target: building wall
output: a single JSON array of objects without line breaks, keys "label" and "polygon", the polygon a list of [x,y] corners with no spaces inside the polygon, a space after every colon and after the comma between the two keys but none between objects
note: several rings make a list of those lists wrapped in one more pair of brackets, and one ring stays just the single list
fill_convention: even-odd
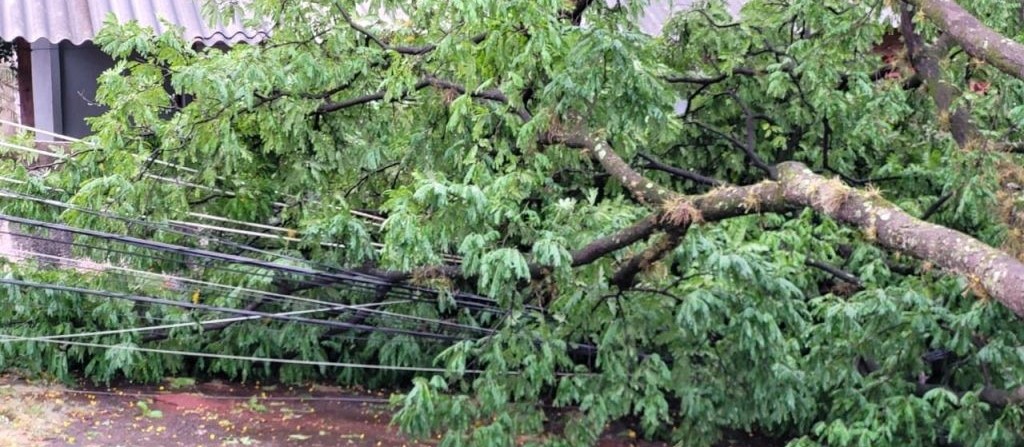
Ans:
[{"label": "building wall", "polygon": [[89,41],[78,46],[66,42],[59,45],[60,63],[60,98],[62,102],[61,118],[63,134],[78,138],[85,137],[91,133],[85,118],[101,115],[107,109],[94,103],[99,75],[114,65],[113,59]]},{"label": "building wall", "polygon": [[[16,122],[19,122],[20,108],[19,93],[16,72],[13,68],[0,63],[0,119]],[[14,134],[16,129],[10,126],[0,124],[0,135],[9,135]]]}]

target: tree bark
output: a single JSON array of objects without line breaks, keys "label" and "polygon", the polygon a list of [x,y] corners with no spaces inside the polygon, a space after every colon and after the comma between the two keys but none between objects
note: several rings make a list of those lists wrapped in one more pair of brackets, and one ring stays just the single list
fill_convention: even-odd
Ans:
[{"label": "tree bark", "polygon": [[908,0],[908,2],[919,7],[929,19],[946,32],[972,56],[986,61],[1005,73],[1020,79],[1024,79],[1024,45],[1004,36],[987,26],[952,0]]},{"label": "tree bark", "polygon": [[[814,173],[802,163],[788,162],[778,165],[779,181],[765,181],[751,186],[724,188],[694,197],[677,196],[669,207],[685,207],[687,214],[695,210],[702,221],[713,221],[761,211],[776,211],[809,207],[840,222],[859,228],[868,239],[885,248],[898,251],[932,263],[953,273],[965,276],[975,292],[983,298],[994,299],[1019,316],[1024,317],[1024,265],[1013,256],[958,231],[917,219],[878,196],[850,187],[835,179],[827,179]],[[666,214],[674,213],[672,209],[665,209]]]},{"label": "tree bark", "polygon": [[963,233],[917,219],[879,197],[851,188],[836,181],[825,180],[799,163],[790,162],[779,165],[785,201],[794,205],[810,207],[837,220],[860,228],[867,237],[883,247],[899,251],[933,263],[952,272],[966,276],[977,293],[996,300],[1019,316],[1024,317],[1024,264],[1009,254],[989,246]]},{"label": "tree bark", "polygon": [[[827,179],[814,173],[800,162],[786,162],[772,167],[778,174],[777,178],[746,186],[721,187],[697,196],[682,195],[645,177],[630,166],[607,141],[579,129],[556,129],[538,139],[541,145],[560,145],[581,150],[587,154],[611,176],[622,183],[638,201],[656,210],[657,222],[643,220],[634,227],[624,230],[631,237],[612,236],[613,244],[595,252],[605,254],[648,236],[656,229],[655,224],[667,232],[683,230],[693,224],[764,212],[779,212],[809,207],[838,221],[861,229],[868,239],[885,248],[899,251],[932,263],[953,273],[966,276],[973,290],[983,298],[992,298],[1019,316],[1024,318],[1024,265],[1014,257],[960,232],[917,219],[879,197],[850,187],[835,179]],[[509,104],[504,96],[477,93],[476,98]],[[433,79],[426,85],[451,89],[456,86]],[[952,2],[936,0],[915,0],[922,5],[932,3],[956,6]],[[574,265],[582,265],[574,256]],[[456,277],[461,272],[449,272]]]},{"label": "tree bark", "polygon": [[563,144],[585,150],[613,176],[620,179],[625,187],[641,202],[662,210],[664,227],[686,228],[693,223],[715,221],[754,213],[790,210],[809,207],[840,222],[859,228],[868,239],[885,248],[902,252],[934,264],[953,273],[966,276],[976,294],[983,298],[992,298],[1019,316],[1024,318],[1024,265],[1015,257],[958,231],[917,219],[877,195],[849,187],[837,179],[828,179],[816,174],[800,162],[787,162],[777,165],[778,180],[768,180],[753,185],[719,188],[698,196],[685,196],[664,188],[636,172],[605,142],[586,138],[572,137],[564,140]]},{"label": "tree bark", "polygon": [[918,75],[923,81],[939,112],[940,120],[945,122],[948,129],[959,147],[969,149],[986,146],[986,142],[971,119],[971,110],[968,104],[955,105],[956,101],[960,96],[960,92],[942,73],[940,61],[949,51],[948,39],[940,39],[932,45],[926,45],[920,35],[916,32],[913,22],[913,12],[905,4],[901,10],[900,30],[907,48],[909,58]]}]

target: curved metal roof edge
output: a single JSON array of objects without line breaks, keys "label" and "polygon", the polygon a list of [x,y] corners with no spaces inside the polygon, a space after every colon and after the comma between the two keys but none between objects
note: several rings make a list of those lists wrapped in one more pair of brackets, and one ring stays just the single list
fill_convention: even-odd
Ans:
[{"label": "curved metal roof edge", "polygon": [[[164,28],[160,22],[162,19],[183,27],[185,32],[183,37],[192,42],[210,46],[221,44],[234,45],[240,43],[256,44],[269,37],[269,30],[245,29],[240,18],[226,24],[206,22],[195,0],[0,0],[0,38],[12,41],[18,39],[34,43],[42,40],[55,44],[66,42],[76,46],[93,40],[105,17],[113,12],[120,22],[136,21],[159,32]],[[183,1],[191,3],[191,7],[180,8]],[[165,14],[171,9],[175,14]]]}]

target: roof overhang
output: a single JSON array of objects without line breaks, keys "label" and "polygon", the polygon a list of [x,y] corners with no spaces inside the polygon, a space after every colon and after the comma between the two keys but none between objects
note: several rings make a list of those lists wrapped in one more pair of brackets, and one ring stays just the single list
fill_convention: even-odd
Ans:
[{"label": "roof overhang", "polygon": [[210,23],[204,18],[198,0],[0,0],[0,38],[10,41],[21,39],[31,42],[45,40],[53,43],[68,42],[78,45],[93,39],[110,13],[121,23],[135,21],[145,27],[153,28],[158,34],[171,30],[164,22],[183,27],[185,38],[205,46],[244,43],[255,44],[267,38],[267,31],[248,29],[243,26],[241,18],[237,17],[229,23]]}]

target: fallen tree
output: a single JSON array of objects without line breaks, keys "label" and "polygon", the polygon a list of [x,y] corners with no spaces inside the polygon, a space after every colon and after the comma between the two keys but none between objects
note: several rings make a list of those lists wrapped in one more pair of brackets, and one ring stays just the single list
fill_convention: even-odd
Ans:
[{"label": "fallen tree", "polygon": [[[593,444],[611,423],[635,425],[646,436],[709,445],[736,429],[784,439],[799,445],[1014,445],[1023,427],[1019,421],[1024,269],[1020,259],[1020,159],[1008,151],[1022,136],[1020,45],[998,33],[1022,25],[1002,1],[979,1],[965,9],[950,1],[916,0],[899,5],[899,29],[889,27],[883,2],[749,2],[737,19],[718,2],[678,13],[657,38],[637,32],[638,5],[609,6],[603,2],[469,1],[386,4],[404,12],[402,25],[362,15],[349,3],[257,0],[247,12],[274,20],[274,32],[265,44],[209,52],[129,25],[110,25],[97,42],[119,60],[97,95],[111,110],[94,121],[96,150],[81,153],[44,179],[32,179],[21,169],[22,191],[158,223],[200,214],[277,233],[277,238],[235,227],[172,235],[159,228],[5,199],[3,213],[134,237],[100,244],[87,255],[237,288],[276,290],[272,299],[245,300],[242,293],[155,287],[126,280],[10,265],[17,284],[84,281],[98,288],[142,288],[148,296],[192,300],[191,310],[235,306],[254,316],[296,311],[295,299],[372,304],[401,299],[397,314],[322,312],[332,329],[285,323],[224,322],[207,331],[161,331],[147,336],[108,332],[153,317],[182,320],[205,317],[175,309],[120,307],[66,293],[57,304],[41,291],[11,288],[3,322],[18,322],[21,335],[46,334],[48,328],[101,331],[97,341],[181,346],[233,354],[252,350],[284,358],[377,362],[393,366],[438,362],[446,371],[433,377],[339,373],[300,367],[276,371],[236,361],[186,363],[157,357],[107,358],[97,349],[43,350],[46,364],[80,365],[95,380],[122,374],[145,381],[181,371],[302,380],[327,377],[350,382],[413,383],[395,420],[410,435],[443,435],[446,445],[511,445],[518,442]],[[9,344],[5,358],[31,358],[33,346]],[[373,334],[386,333],[435,335],[433,343]],[[166,86],[191,102],[170,102]],[[157,260],[138,247],[163,250]],[[197,261],[196,252],[225,251]],[[1003,18],[987,26],[975,16]]]}]

